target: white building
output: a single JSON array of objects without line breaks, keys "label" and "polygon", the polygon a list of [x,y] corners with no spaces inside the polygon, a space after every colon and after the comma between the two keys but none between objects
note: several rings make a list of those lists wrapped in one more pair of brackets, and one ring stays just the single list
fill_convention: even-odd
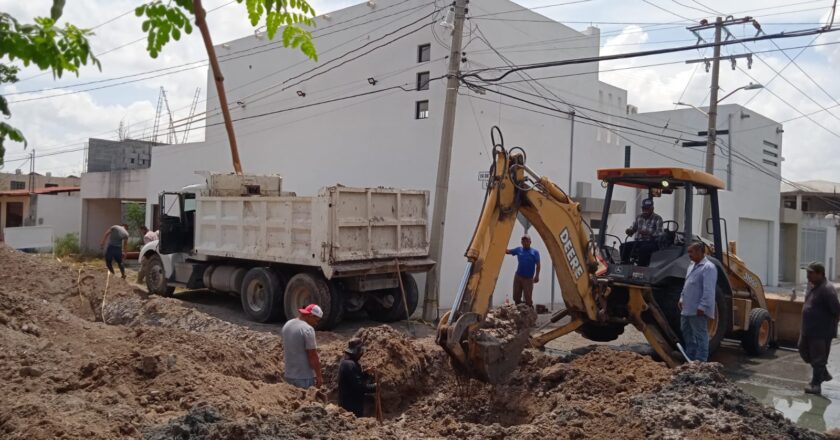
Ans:
[{"label": "white building", "polygon": [[[354,186],[391,186],[434,190],[445,91],[443,80],[425,81],[445,75],[450,29],[437,24],[445,15],[421,0],[384,0],[350,7],[318,18],[314,36],[320,59],[317,64],[260,36],[249,36],[217,46],[232,111],[243,167],[247,173],[274,173],[284,176],[284,190],[313,195],[322,186],[337,183]],[[633,165],[682,165],[702,168],[702,153],[625,127],[676,135],[676,131],[661,128],[666,122],[690,133],[705,128],[704,115],[691,110],[627,116],[627,91],[599,81],[595,63],[529,72],[534,77],[543,78],[535,91],[518,73],[507,77],[504,84],[493,89],[542,104],[545,109],[489,92],[482,94],[462,87],[458,103],[442,267],[441,308],[450,305],[465,263],[463,255],[479,215],[484,190],[479,176],[490,166],[490,127],[500,125],[507,147],[522,146],[527,152],[529,165],[586,201],[588,219],[600,218],[598,202],[604,191],[595,177],[598,168],[623,166],[625,145],[631,144]],[[519,10],[514,17],[545,22],[470,20],[465,42],[463,70],[599,55],[600,37],[596,27],[579,32],[505,0],[488,0],[468,6],[472,16]],[[739,248],[764,280],[775,280],[779,205],[777,181],[736,163],[733,167],[734,191],[723,194],[723,216],[727,218],[730,239],[762,237],[767,248],[755,251]],[[147,201],[155,205],[158,193],[201,181],[194,171],[231,171],[229,150],[211,75],[208,79],[208,115],[205,142],[154,148]],[[734,146],[761,163],[761,145],[764,138],[782,148],[776,127],[757,129],[768,120],[738,106],[723,106],[719,115],[725,125],[729,113],[748,113],[750,118],[733,117]],[[614,197],[627,203],[614,211],[610,232],[624,231],[635,215],[637,196],[633,190],[618,190]],[[502,269],[495,301],[504,301],[516,264],[511,258]],[[545,272],[535,290],[535,302],[549,303],[551,289],[545,252]],[[575,108],[573,164],[569,161],[572,122],[564,112]],[[657,208],[667,220],[674,209],[665,203]],[[500,71],[488,70],[483,75],[496,76]],[[535,236],[534,247],[545,248]],[[779,163],[769,172],[778,174]]]}]

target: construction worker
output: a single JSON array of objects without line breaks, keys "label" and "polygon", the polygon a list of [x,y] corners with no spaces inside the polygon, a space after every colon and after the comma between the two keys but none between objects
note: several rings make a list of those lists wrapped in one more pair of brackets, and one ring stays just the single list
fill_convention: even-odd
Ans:
[{"label": "construction worker", "polygon": [[285,381],[294,386],[305,389],[314,386],[319,387],[323,386],[323,380],[320,361],[317,350],[314,326],[318,323],[323,316],[323,310],[316,304],[310,304],[304,308],[298,310],[299,314],[297,318],[291,319],[283,326],[281,333],[283,343],[285,368],[284,375]]},{"label": "construction worker", "polygon": [[625,231],[628,236],[633,236],[634,240],[633,242],[626,243],[622,249],[621,261],[629,261],[631,257],[635,256],[637,260],[637,264],[641,266],[645,266],[649,265],[651,254],[658,249],[657,239],[663,234],[663,218],[654,212],[654,204],[652,198],[647,198],[642,201],[641,207],[642,212],[636,219],[632,225]]},{"label": "construction worker", "polygon": [[144,245],[159,239],[158,233],[154,231],[149,230],[145,225],[141,225],[139,228]]},{"label": "construction worker", "polygon": [[534,284],[539,282],[539,275],[541,267],[540,262],[540,253],[535,249],[531,248],[531,239],[529,235],[525,234],[521,238],[521,247],[506,250],[506,254],[516,256],[518,261],[518,266],[515,275],[513,285],[513,299],[516,304],[522,304],[524,295],[524,303],[533,308],[532,292]]},{"label": "construction worker", "polygon": [[[105,255],[106,265],[111,274],[115,274],[112,265],[115,260],[118,264],[122,278],[126,279],[124,261],[127,250],[127,244],[129,236],[127,224],[124,223],[120,225],[113,225],[107,230],[103,236],[100,244],[100,248],[105,250]],[[105,248],[106,239],[108,244],[107,248]]]},{"label": "construction worker", "polygon": [[338,392],[339,404],[343,408],[359,417],[363,416],[365,394],[376,392],[376,385],[371,383],[371,376],[364,372],[359,362],[360,359],[364,353],[363,341],[358,338],[352,338],[348,343],[343,359],[340,361],[338,373]]},{"label": "construction worker", "polygon": [[825,266],[819,262],[812,262],[807,267],[808,288],[802,309],[801,328],[798,348],[801,358],[812,367],[812,378],[809,384],[805,389],[806,393],[821,395],[821,382],[833,380],[826,367],[832,341],[837,335],[838,318],[840,318],[840,306],[834,286],[828,282],[825,276]]},{"label": "construction worker", "polygon": [[681,330],[686,354],[690,361],[707,362],[709,347],[709,338],[707,325],[709,317],[714,317],[715,311],[715,298],[717,278],[717,269],[714,265],[705,255],[705,245],[701,242],[693,242],[688,249],[688,255],[691,260],[678,304],[681,311]]}]

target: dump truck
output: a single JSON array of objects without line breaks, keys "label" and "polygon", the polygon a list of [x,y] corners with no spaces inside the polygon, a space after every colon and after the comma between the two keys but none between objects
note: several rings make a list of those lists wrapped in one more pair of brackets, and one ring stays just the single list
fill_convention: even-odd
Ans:
[{"label": "dump truck", "polygon": [[[687,360],[681,346],[679,299],[690,262],[687,253],[688,246],[695,242],[703,243],[707,256],[718,270],[715,313],[708,321],[710,352],[714,352],[725,337],[737,339],[749,354],[761,354],[779,341],[796,341],[802,302],[783,297],[766,295],[761,281],[736,254],[735,244],[726,242],[726,224],[719,211],[718,193],[725,185],[715,176],[696,170],[666,167],[600,169],[597,175],[606,191],[600,226],[596,232],[584,221],[579,204],[549,179],[527,166],[525,151],[518,147],[509,152],[499,143],[493,130],[494,156],[484,204],[474,233],[466,252],[467,264],[452,307],[439,321],[436,340],[450,356],[455,367],[473,377],[493,383],[502,381],[517,365],[522,350],[528,346],[542,349],[549,341],[574,331],[593,341],[614,341],[630,324],[643,333],[658,357],[671,367]],[[492,296],[513,229],[520,213],[541,236],[550,255],[563,297],[564,307],[549,319],[558,326],[544,333],[496,341],[476,336],[492,302]],[[612,237],[616,246],[607,241],[613,191],[616,186],[635,188],[652,197],[662,197],[681,192],[685,219],[691,219],[703,198],[709,198],[712,217],[702,224],[710,238],[703,238],[690,221],[681,226],[674,220],[665,222],[663,234],[656,239],[651,253],[643,257],[633,252],[633,241]]]},{"label": "dump truck", "polygon": [[427,237],[429,192],[425,191],[389,188],[354,188],[337,185],[322,188],[315,196],[302,196],[282,191],[282,179],[278,176],[255,176],[227,174],[209,174],[205,183],[159,194],[159,240],[145,245],[141,251],[141,261],[146,271],[146,284],[150,293],[171,296],[176,288],[205,289],[239,295],[244,313],[253,321],[265,322],[295,317],[299,308],[315,302],[325,311],[317,329],[329,329],[341,321],[345,313],[365,310],[371,319],[386,322],[409,318],[418,304],[418,288],[412,273],[427,272],[435,264],[428,257],[429,245]]}]

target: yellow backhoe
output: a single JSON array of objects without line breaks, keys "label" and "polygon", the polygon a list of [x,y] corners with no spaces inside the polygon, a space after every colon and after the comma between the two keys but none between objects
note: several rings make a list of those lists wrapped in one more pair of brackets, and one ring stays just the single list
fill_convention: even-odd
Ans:
[{"label": "yellow backhoe", "polygon": [[[719,270],[715,317],[709,321],[710,353],[718,348],[724,336],[739,339],[747,353],[760,354],[779,341],[796,342],[802,302],[783,297],[767,297],[760,280],[735,254],[734,243],[724,243],[725,221],[720,216],[717,192],[725,186],[717,177],[698,171],[680,168],[623,168],[598,170],[598,177],[607,189],[599,231],[593,231],[583,220],[579,206],[559,187],[526,165],[526,153],[518,147],[508,151],[496,139],[494,126],[494,159],[481,215],[466,253],[467,263],[452,309],[442,317],[437,330],[437,341],[451,357],[455,367],[471,376],[491,383],[502,381],[518,364],[524,344],[499,345],[475,337],[492,303],[492,296],[518,213],[522,214],[542,238],[553,262],[565,308],[554,314],[549,321],[559,325],[550,331],[530,336],[530,346],[540,348],[554,339],[574,331],[593,341],[614,341],[629,323],[642,332],[658,356],[671,367],[686,360],[681,350],[678,301],[689,263],[686,248],[694,240],[704,241],[711,260]],[[692,220],[697,194],[710,198],[712,218],[704,224],[713,240],[702,240],[692,229],[691,220],[682,225],[667,220],[653,252],[641,259],[632,250],[632,242],[611,236],[619,248],[607,244],[610,206],[615,185],[641,189],[651,198],[683,192],[684,218]]]}]

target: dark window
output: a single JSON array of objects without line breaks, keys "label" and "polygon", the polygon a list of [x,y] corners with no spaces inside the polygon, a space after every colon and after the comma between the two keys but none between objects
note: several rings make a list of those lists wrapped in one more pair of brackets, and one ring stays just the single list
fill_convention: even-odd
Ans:
[{"label": "dark window", "polygon": [[778,154],[774,152],[767,150],[763,150],[764,155],[766,155],[774,158],[778,158]]},{"label": "dark window", "polygon": [[59,185],[55,183],[46,183],[44,187],[47,188],[51,188],[58,187]]},{"label": "dark window", "polygon": [[430,44],[423,44],[418,47],[418,63],[426,62],[430,61],[430,53],[431,49]]},{"label": "dark window", "polygon": [[425,90],[429,89],[430,72],[421,72],[417,74],[417,91]]},{"label": "dark window", "polygon": [[5,227],[19,227],[23,225],[23,202],[8,202],[6,205],[6,222]]},{"label": "dark window", "polygon": [[[801,210],[804,211],[808,211],[809,209],[809,203],[807,200],[803,200],[801,204]],[[815,260],[810,260],[813,261]]]},{"label": "dark window", "polygon": [[12,190],[16,190],[25,189],[25,182],[19,181],[11,181],[10,184],[10,189]]},{"label": "dark window", "polygon": [[601,226],[601,220],[599,219],[592,219],[590,222],[590,227],[595,230],[600,230]]},{"label": "dark window", "polygon": [[135,163],[135,159],[133,158],[131,158],[130,161],[131,164],[134,164]]},{"label": "dark window", "polygon": [[796,200],[785,200],[784,203],[784,207],[790,209],[795,209],[796,202],[794,201]]},{"label": "dark window", "polygon": [[777,162],[771,161],[767,159],[763,159],[763,163],[767,165],[770,165],[775,167],[778,166]]},{"label": "dark window", "polygon": [[774,143],[764,140],[763,143],[765,146],[770,147],[774,149],[778,149],[778,145]]},{"label": "dark window", "polygon": [[415,119],[425,119],[429,117],[429,103],[427,99],[423,101],[417,101],[415,108]]}]

